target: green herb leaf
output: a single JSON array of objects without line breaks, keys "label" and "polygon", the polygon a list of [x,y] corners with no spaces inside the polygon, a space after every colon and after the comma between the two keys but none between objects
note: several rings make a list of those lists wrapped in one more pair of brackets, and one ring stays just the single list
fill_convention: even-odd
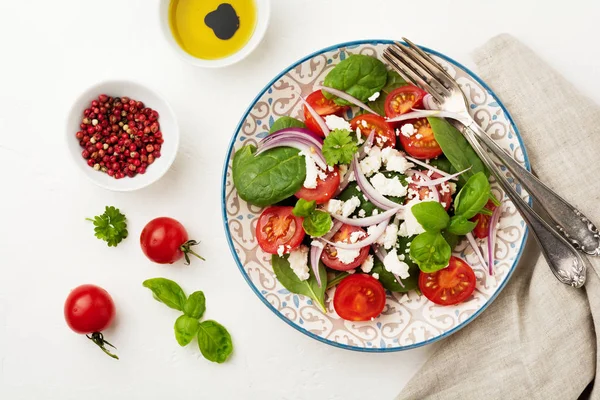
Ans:
[{"label": "green herb leaf", "polygon": [[154,279],[149,279],[143,282],[143,286],[149,288],[153,293],[155,299],[163,303],[169,307],[183,312],[186,301],[186,295],[180,286],[174,281],[164,278],[152,278]]},{"label": "green herb leaf", "polygon": [[206,301],[204,293],[201,291],[196,291],[189,296],[185,303],[183,311],[188,316],[192,318],[200,319],[204,313],[206,309]]},{"label": "green herb leaf", "polygon": [[455,215],[450,219],[450,223],[448,227],[448,232],[452,233],[456,235],[465,235],[473,230],[477,224],[467,219],[462,215]]},{"label": "green herb leaf", "polygon": [[318,210],[314,210],[309,216],[304,218],[303,223],[303,227],[306,233],[311,236],[315,237],[319,237],[324,235],[329,232],[332,226],[332,219],[329,213],[322,211]]},{"label": "green herb leaf", "polygon": [[297,202],[292,211],[292,214],[298,217],[307,217],[314,211],[316,207],[316,203],[314,200],[308,201],[304,199],[300,198]]},{"label": "green herb leaf", "polygon": [[352,160],[354,155],[357,151],[358,147],[351,133],[345,129],[334,129],[324,140],[322,151],[328,165],[345,164],[349,164]]},{"label": "green herb leaf", "polygon": [[270,128],[269,133],[271,134],[284,129],[293,128],[305,128],[306,126],[303,122],[295,118],[287,116],[282,116],[276,120]]},{"label": "green herb leaf", "polygon": [[421,226],[427,231],[438,232],[447,227],[449,223],[450,219],[445,209],[440,203],[433,201],[426,201],[424,202],[418,203],[412,206],[411,211]]},{"label": "green herb leaf", "polygon": [[489,198],[490,192],[490,184],[487,178],[483,172],[479,172],[471,177],[457,195],[454,203],[456,214],[464,216],[466,220],[469,219],[476,215],[486,204]]},{"label": "green herb leaf", "polygon": [[[361,101],[366,102],[370,96],[382,89],[386,83],[388,75],[386,67],[381,61],[374,57],[358,54],[354,54],[337,64],[325,77],[323,86],[330,87],[343,91]],[[328,99],[335,99],[335,102],[340,105],[350,105],[350,103],[327,92],[322,90],[324,96]]]},{"label": "green herb leaf", "polygon": [[458,245],[459,241],[459,236],[453,233],[449,232],[447,231],[449,230],[443,230],[441,233],[444,238],[451,248],[452,249],[453,249]]},{"label": "green herb leaf", "polygon": [[201,352],[206,359],[213,362],[222,363],[226,361],[233,351],[233,346],[231,336],[225,327],[213,320],[207,320],[199,324],[198,335],[197,334],[199,348]]},{"label": "green herb leaf", "polygon": [[301,281],[291,268],[286,256],[282,257],[273,254],[272,259],[272,264],[273,270],[279,282],[287,289],[291,292],[309,297],[319,306],[323,313],[326,313],[325,301],[324,298],[327,285],[327,273],[323,264],[319,262],[319,274],[323,285],[319,286],[311,268],[310,275],[309,280]]},{"label": "green herb leaf", "polygon": [[388,95],[394,90],[402,86],[407,85],[407,82],[396,72],[392,70],[387,70],[387,78],[385,86],[380,90],[380,95],[375,101],[371,101],[367,104],[372,110],[376,112],[380,115],[385,117],[385,102]]},{"label": "green herb leaf", "polygon": [[327,289],[329,289],[335,286],[340,283],[343,279],[350,275],[349,273],[345,272],[338,272],[333,279],[330,280],[327,285]]},{"label": "green herb leaf", "polygon": [[115,247],[124,239],[128,236],[126,219],[125,215],[120,212],[120,210],[112,206],[106,206],[103,215],[95,216],[93,220],[87,217],[87,221],[92,221],[95,227],[94,230],[96,238],[106,241],[109,247]]},{"label": "green herb leaf", "polygon": [[410,251],[410,256],[418,265],[422,272],[431,273],[440,270],[448,265],[451,255],[451,248],[444,238],[441,233],[425,232],[420,234],[411,242]]},{"label": "green herb leaf", "polygon": [[180,346],[185,346],[189,344],[198,331],[200,323],[197,318],[193,318],[186,315],[181,315],[176,321],[174,327],[175,335],[176,339]]}]

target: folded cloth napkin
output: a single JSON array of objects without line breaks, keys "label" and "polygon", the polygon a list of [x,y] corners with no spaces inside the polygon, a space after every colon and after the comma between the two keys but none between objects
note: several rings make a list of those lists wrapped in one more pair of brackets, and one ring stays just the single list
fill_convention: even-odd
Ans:
[{"label": "folded cloth napkin", "polygon": [[[600,257],[589,257],[592,267],[588,272],[585,289],[576,289],[557,282],[530,236],[524,256],[507,286],[491,306],[467,327],[441,342],[437,350],[399,395],[398,399],[556,399],[600,398],[600,388],[593,384],[598,364],[598,339],[595,333],[600,320]],[[583,96],[569,83],[520,42],[506,34],[494,38],[473,54],[480,75],[500,97],[512,115],[522,135],[534,171],[541,180],[578,208],[594,222],[600,225],[600,186],[595,183],[600,175],[600,106]]]}]

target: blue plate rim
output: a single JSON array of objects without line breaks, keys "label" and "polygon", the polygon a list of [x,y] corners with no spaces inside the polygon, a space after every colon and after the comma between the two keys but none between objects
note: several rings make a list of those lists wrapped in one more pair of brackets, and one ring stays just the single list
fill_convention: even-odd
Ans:
[{"label": "blue plate rim", "polygon": [[[228,226],[228,220],[226,206],[226,194],[227,173],[232,151],[242,125],[256,103],[274,83],[298,65],[318,55],[344,47],[349,47],[367,44],[392,44],[396,41],[384,39],[366,39],[339,43],[318,50],[302,58],[290,65],[268,83],[251,102],[237,125],[228,147],[223,168],[222,179],[221,200],[223,224],[230,250],[239,269],[245,280],[256,295],[273,313],[290,326],[313,339],[329,345],[347,350],[372,353],[388,353],[408,350],[434,343],[449,336],[463,328],[475,319],[494,301],[510,279],[522,255],[529,231],[526,225],[520,249],[513,264],[508,272],[507,276],[498,289],[487,301],[484,305],[466,320],[454,328],[440,335],[425,341],[406,346],[387,348],[366,348],[347,345],[335,342],[321,337],[295,324],[275,309],[253,284],[240,261],[235,249]],[[502,102],[486,83],[467,67],[447,56],[437,51],[423,46],[419,46],[426,51],[441,58],[462,69],[476,81],[496,100],[512,127],[523,152],[525,167],[531,172],[530,162],[528,154],[519,131],[512,117]],[[529,205],[533,204],[530,198]]]}]

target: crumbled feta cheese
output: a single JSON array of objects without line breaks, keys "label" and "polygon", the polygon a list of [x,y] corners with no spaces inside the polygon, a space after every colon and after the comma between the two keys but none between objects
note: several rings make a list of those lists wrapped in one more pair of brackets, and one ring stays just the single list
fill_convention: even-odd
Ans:
[{"label": "crumbled feta cheese", "polygon": [[439,191],[443,194],[450,192],[450,186],[445,182],[440,185],[441,190]]},{"label": "crumbled feta cheese", "polygon": [[402,185],[398,177],[387,178],[381,173],[377,173],[370,181],[374,188],[380,193],[385,196],[399,196],[397,197],[405,196],[407,192],[407,187]]},{"label": "crumbled feta cheese", "polygon": [[401,132],[400,129],[397,129],[395,130],[396,136],[400,136]]},{"label": "crumbled feta cheese", "polygon": [[408,169],[414,167],[414,164],[409,162],[399,151],[391,147],[385,147],[381,152],[381,157],[382,161],[386,166],[387,171],[393,171],[403,173]]},{"label": "crumbled feta cheese", "polygon": [[364,175],[369,176],[378,171],[381,167],[381,159],[378,157],[371,156],[367,156],[360,161],[360,166],[361,170]]},{"label": "crumbled feta cheese", "polygon": [[326,211],[330,213],[331,214],[337,214],[341,215],[342,214],[342,210],[344,203],[343,201],[335,199],[331,199],[326,203],[325,207]]},{"label": "crumbled feta cheese", "polygon": [[374,265],[374,262],[373,255],[368,255],[361,265],[361,268],[364,273],[370,273]]},{"label": "crumbled feta cheese", "polygon": [[378,215],[379,214],[379,210],[378,209],[374,209],[372,212],[372,216]]},{"label": "crumbled feta cheese", "polygon": [[353,196],[348,200],[344,202],[341,210],[341,214],[342,216],[347,217],[354,212],[354,210],[358,207],[360,207],[361,203],[357,196]]},{"label": "crumbled feta cheese", "polygon": [[358,215],[360,218],[364,218],[366,215],[366,213],[364,209],[360,209],[362,210],[359,210]]},{"label": "crumbled feta cheese", "polygon": [[383,234],[378,238],[377,243],[384,246],[385,250],[392,248],[397,241],[398,233],[398,227],[394,224],[389,224],[386,228]]},{"label": "crumbled feta cheese", "polygon": [[291,252],[288,258],[289,263],[291,268],[301,281],[307,280],[310,277],[308,263],[308,252],[309,250],[307,246],[302,245],[297,249]]},{"label": "crumbled feta cheese", "polygon": [[426,173],[428,177],[431,177],[433,175],[434,171],[430,169],[431,170],[426,171],[428,172]]},{"label": "crumbled feta cheese", "polygon": [[[355,175],[354,171],[350,171],[350,174],[348,178],[348,182],[352,182],[356,181]],[[358,187],[357,188],[360,192],[360,188]]]},{"label": "crumbled feta cheese", "polygon": [[450,192],[452,195],[457,192],[457,187],[456,183],[452,182],[449,182],[448,184],[450,188]]},{"label": "crumbled feta cheese", "polygon": [[417,133],[415,136],[416,139],[420,139],[424,136],[421,134]]},{"label": "crumbled feta cheese", "polygon": [[377,100],[380,96],[380,92],[377,92],[375,93],[367,99],[370,101],[374,101]]},{"label": "crumbled feta cheese", "polygon": [[419,234],[425,232],[425,230],[419,223],[412,212],[412,206],[421,202],[419,199],[413,199],[408,202],[405,206],[404,220],[400,226],[398,234],[403,237],[407,237]]},{"label": "crumbled feta cheese", "polygon": [[354,269],[350,269],[352,270],[345,271],[349,274],[350,274],[350,275],[355,273],[357,271]]},{"label": "crumbled feta cheese", "polygon": [[303,186],[306,188],[313,189],[317,187],[318,168],[314,160],[306,150],[302,150],[299,154],[305,157],[306,171],[306,177]]},{"label": "crumbled feta cheese", "polygon": [[403,125],[400,130],[401,130],[402,135],[409,138],[416,132],[413,125],[409,123]]},{"label": "crumbled feta cheese", "polygon": [[376,279],[379,280],[379,274],[377,273],[373,273],[371,276]]},{"label": "crumbled feta cheese", "polygon": [[285,252],[285,246],[283,245],[279,245],[277,249],[277,253],[281,258]]},{"label": "crumbled feta cheese", "polygon": [[324,117],[325,122],[328,128],[331,130],[339,129],[351,131],[351,127],[350,123],[343,118],[332,114],[333,115],[328,115]]},{"label": "crumbled feta cheese", "polygon": [[363,119],[361,122],[361,124],[364,128],[368,128],[368,122],[367,124],[366,120]]},{"label": "crumbled feta cheese", "polygon": [[410,276],[409,272],[409,265],[399,259],[397,253],[395,249],[392,249],[386,256],[383,261],[385,269],[390,272],[396,275],[402,279],[406,279]]},{"label": "crumbled feta cheese", "polygon": [[359,255],[361,249],[357,249],[353,250],[343,249],[336,247],[335,247],[337,255],[338,260],[343,263],[345,264],[349,264],[353,262]]},{"label": "crumbled feta cheese", "polygon": [[401,254],[397,256],[399,257],[398,258],[402,261],[406,260],[405,259],[405,254]]},{"label": "crumbled feta cheese", "polygon": [[364,143],[364,141],[362,137],[362,133],[359,126],[358,128],[357,126],[355,134],[356,133],[357,142],[359,145],[363,143]]},{"label": "crumbled feta cheese", "polygon": [[366,234],[362,231],[355,231],[357,232],[352,232],[350,235],[350,243],[355,243],[362,238],[366,236]]},{"label": "crumbled feta cheese", "polygon": [[340,175],[340,177],[342,180],[348,171],[348,166],[344,164],[340,164],[338,167],[338,171]]}]

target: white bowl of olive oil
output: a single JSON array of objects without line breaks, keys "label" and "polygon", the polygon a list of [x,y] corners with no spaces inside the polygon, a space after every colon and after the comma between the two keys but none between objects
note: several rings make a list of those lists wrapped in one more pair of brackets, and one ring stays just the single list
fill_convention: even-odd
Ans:
[{"label": "white bowl of olive oil", "polygon": [[174,50],[185,60],[196,66],[214,68],[227,66],[235,63],[243,59],[255,49],[262,39],[266,31],[270,15],[270,0],[160,0],[160,7],[161,26],[166,39]]}]

